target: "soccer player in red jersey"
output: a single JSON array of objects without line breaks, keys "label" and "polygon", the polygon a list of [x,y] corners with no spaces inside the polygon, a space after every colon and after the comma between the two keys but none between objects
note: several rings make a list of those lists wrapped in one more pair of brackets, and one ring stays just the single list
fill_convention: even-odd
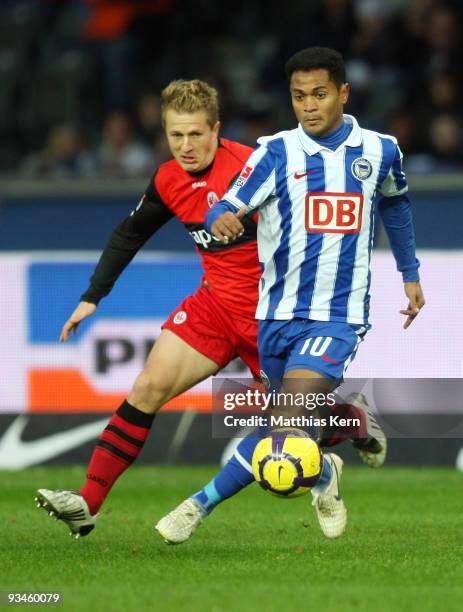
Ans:
[{"label": "soccer player in red jersey", "polygon": [[[204,269],[202,284],[194,294],[187,297],[169,317],[129,395],[116,411],[99,439],[89,463],[86,482],[79,492],[38,489],[37,503],[66,523],[76,537],[86,535],[94,528],[99,509],[117,479],[138,456],[148,435],[157,411],[170,400],[217,372],[237,356],[241,357],[256,378],[260,376],[257,348],[257,323],[254,317],[258,296],[258,283],[260,276],[256,239],[257,224],[251,218],[243,221],[244,230],[236,240],[224,245],[204,230],[204,220],[207,212],[222,196],[241,170],[252,151],[249,147],[219,137],[218,99],[216,90],[200,80],[184,81],[171,82],[162,92],[162,108],[164,127],[173,159],[160,165],[154,174],[138,206],[113,232],[91,279],[91,284],[62,330],[60,340],[66,342],[72,332],[76,333],[80,322],[94,313],[100,300],[110,292],[116,280],[146,241],[171,218],[177,215],[195,241]],[[220,502],[233,495],[255,479],[238,450],[216,478],[159,522],[156,528],[165,540],[178,543],[188,539],[202,519]],[[362,407],[347,406],[362,417],[362,431],[355,434],[359,438],[368,438],[368,417]],[[381,457],[377,449],[367,455]]]}]

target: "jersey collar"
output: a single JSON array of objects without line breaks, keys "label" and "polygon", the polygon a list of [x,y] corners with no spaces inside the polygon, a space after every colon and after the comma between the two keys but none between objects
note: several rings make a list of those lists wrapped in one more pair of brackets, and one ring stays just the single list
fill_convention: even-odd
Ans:
[{"label": "jersey collar", "polygon": [[[352,125],[352,130],[347,138],[334,152],[340,149],[347,146],[352,147],[357,147],[361,145],[363,139],[361,129],[356,119],[352,115],[343,114],[344,120]],[[304,130],[301,124],[299,124],[297,130],[299,140],[304,150],[310,155],[314,155],[323,150],[333,152],[329,149],[313,140]]]}]

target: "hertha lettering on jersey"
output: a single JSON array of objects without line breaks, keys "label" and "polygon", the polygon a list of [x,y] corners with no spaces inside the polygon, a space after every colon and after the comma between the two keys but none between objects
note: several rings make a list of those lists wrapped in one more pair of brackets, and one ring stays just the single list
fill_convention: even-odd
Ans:
[{"label": "hertha lettering on jersey", "polygon": [[301,127],[258,139],[259,147],[253,152],[236,182],[222,200],[235,208],[259,209],[258,240],[259,259],[263,268],[256,318],[285,320],[298,317],[316,320],[368,324],[370,263],[374,229],[373,204],[377,195],[388,197],[404,194],[408,188],[402,168],[402,155],[395,138],[360,128],[355,118],[344,114],[344,120],[352,125],[352,130],[344,142],[334,151],[324,147],[311,138]]}]

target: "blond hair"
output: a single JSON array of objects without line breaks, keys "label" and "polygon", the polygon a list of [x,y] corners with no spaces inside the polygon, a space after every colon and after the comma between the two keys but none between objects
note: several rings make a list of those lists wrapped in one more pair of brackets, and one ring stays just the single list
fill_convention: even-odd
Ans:
[{"label": "blond hair", "polygon": [[161,94],[161,109],[163,126],[165,123],[166,110],[171,109],[178,113],[194,113],[200,111],[205,111],[207,115],[207,121],[212,128],[217,122],[219,117],[218,91],[205,82],[197,79],[191,80],[178,79],[171,82],[164,88]]}]

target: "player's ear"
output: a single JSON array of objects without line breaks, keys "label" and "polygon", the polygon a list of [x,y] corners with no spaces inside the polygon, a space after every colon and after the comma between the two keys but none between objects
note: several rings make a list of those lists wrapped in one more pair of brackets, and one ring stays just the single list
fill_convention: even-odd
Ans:
[{"label": "player's ear", "polygon": [[349,83],[346,82],[341,85],[340,93],[340,97],[342,104],[346,104],[348,100],[350,92],[350,87]]},{"label": "player's ear", "polygon": [[216,135],[218,135],[221,127],[221,122],[219,121],[217,121],[212,128],[213,133]]}]

